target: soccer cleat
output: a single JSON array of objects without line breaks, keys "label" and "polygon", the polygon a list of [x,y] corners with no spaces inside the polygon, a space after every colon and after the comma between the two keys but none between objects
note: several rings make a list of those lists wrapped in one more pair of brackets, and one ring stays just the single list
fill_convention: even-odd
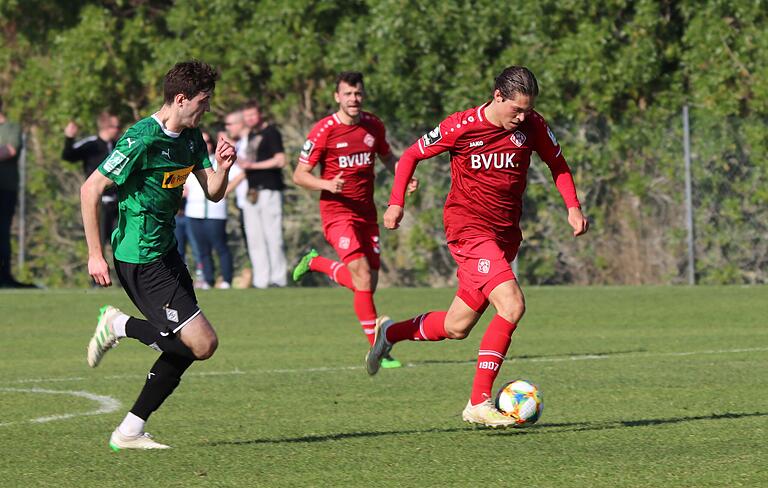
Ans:
[{"label": "soccer cleat", "polygon": [[390,318],[386,316],[381,316],[376,319],[376,323],[374,331],[374,341],[365,357],[366,369],[369,375],[375,375],[378,371],[382,364],[382,360],[389,355],[392,345],[386,338],[386,329],[393,324]]},{"label": "soccer cleat", "polygon": [[300,281],[305,274],[310,271],[310,262],[316,257],[320,254],[313,248],[299,260],[298,264],[295,267],[292,274],[293,280],[296,282]]},{"label": "soccer cleat", "polygon": [[87,361],[89,366],[93,368],[97,367],[106,352],[113,347],[118,344],[118,340],[113,331],[111,325],[115,316],[121,313],[120,310],[109,305],[106,305],[100,308],[100,312],[96,328],[87,348]]},{"label": "soccer cleat", "polygon": [[385,369],[389,369],[398,368],[402,367],[402,363],[396,359],[395,359],[390,355],[388,354],[382,358],[380,367]]},{"label": "soccer cleat", "polygon": [[171,446],[159,443],[153,440],[151,435],[147,433],[143,433],[136,436],[127,436],[121,433],[119,429],[115,429],[110,437],[109,446],[113,451],[117,452],[123,449],[169,449]]},{"label": "soccer cleat", "polygon": [[473,406],[469,400],[462,414],[463,420],[470,423],[479,424],[494,428],[515,426],[517,422],[513,418],[503,415],[494,405],[492,399],[486,399],[485,401]]}]

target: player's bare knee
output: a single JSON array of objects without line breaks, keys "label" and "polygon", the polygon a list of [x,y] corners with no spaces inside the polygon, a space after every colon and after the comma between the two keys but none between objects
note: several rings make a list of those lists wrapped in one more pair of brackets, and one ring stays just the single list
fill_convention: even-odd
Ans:
[{"label": "player's bare knee", "polygon": [[212,357],[218,347],[218,340],[215,336],[212,338],[210,338],[204,341],[201,341],[193,346],[192,350],[197,360],[206,360]]},{"label": "player's bare knee", "polygon": [[525,304],[523,300],[519,300],[515,299],[500,305],[497,310],[497,314],[506,320],[512,323],[518,323],[522,318],[525,312]]}]

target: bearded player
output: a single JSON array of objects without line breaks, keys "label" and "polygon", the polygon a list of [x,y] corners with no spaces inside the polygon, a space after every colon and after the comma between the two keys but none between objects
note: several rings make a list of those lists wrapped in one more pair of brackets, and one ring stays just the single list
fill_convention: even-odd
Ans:
[{"label": "bearded player", "polygon": [[538,94],[538,85],[533,73],[524,67],[512,66],[497,76],[491,102],[451,115],[404,152],[398,164],[388,209],[384,215],[384,226],[395,230],[403,216],[405,190],[418,162],[449,150],[451,157],[451,185],[444,209],[444,223],[448,247],[458,266],[458,290],[448,311],[431,311],[398,323],[381,316],[377,322],[374,342],[366,358],[366,369],[372,375],[378,372],[381,358],[400,340],[435,341],[466,338],[490,303],[496,312],[481,340],[471,394],[461,417],[467,422],[494,427],[513,426],[514,420],[501,414],[494,406],[491,391],[510,344],[512,335],[525,311],[524,296],[509,264],[515,257],[522,239],[519,223],[531,154],[534,150],[549,167],[555,184],[567,207],[567,219],[576,237],[588,231],[588,222],[582,213],[571,173],[557,140],[545,121],[533,108]]},{"label": "bearded player", "polygon": [[213,327],[198,306],[190,275],[178,251],[174,235],[175,217],[181,203],[184,183],[191,173],[197,178],[208,199],[219,202],[224,196],[228,181],[228,172],[236,158],[233,144],[221,136],[216,147],[217,171],[212,170],[206,145],[197,127],[203,114],[207,112],[218,74],[210,65],[197,61],[177,63],[164,77],[164,103],[158,112],[138,122],[126,131],[112,152],[91,175],[81,188],[81,207],[89,255],[88,270],[95,282],[102,286],[111,286],[109,267],[104,258],[99,233],[99,206],[104,189],[116,184],[119,206],[118,224],[112,236],[115,270],[123,288],[146,319],[130,316],[109,305],[102,307],[97,326],[87,350],[87,363],[95,368],[106,353],[123,337],[135,338],[161,354],[149,371],[143,388],[133,406],[122,422],[112,433],[109,444],[112,449],[164,449],[170,447],[154,440],[143,430],[148,418],[177,387],[186,369],[195,361],[211,358],[219,342]]},{"label": "bearded player", "polygon": [[[298,282],[308,271],[321,272],[354,293],[353,307],[369,343],[373,343],[377,313],[373,298],[377,283],[380,264],[380,247],[376,208],[373,199],[375,174],[374,165],[376,154],[388,169],[394,173],[397,160],[387,143],[385,125],[374,115],[362,110],[365,94],[362,74],[358,72],[343,72],[338,76],[334,96],[339,106],[338,111],[316,123],[303,146],[293,180],[298,186],[321,192],[319,203],[324,236],[338,254],[340,262],[321,256],[313,249],[303,257],[293,271],[293,279]],[[391,358],[388,351],[382,356],[381,366],[387,368],[401,367],[400,362]],[[407,186],[410,193],[416,189],[417,182],[409,178]],[[311,173],[319,163],[321,169],[319,178]]]}]

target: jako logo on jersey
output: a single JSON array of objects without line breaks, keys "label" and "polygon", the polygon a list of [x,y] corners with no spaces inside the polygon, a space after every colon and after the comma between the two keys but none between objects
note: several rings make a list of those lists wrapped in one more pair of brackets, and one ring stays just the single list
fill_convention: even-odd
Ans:
[{"label": "jako logo on jersey", "polygon": [[483,274],[488,274],[490,270],[490,261],[487,259],[480,259],[478,262],[478,272],[482,273]]},{"label": "jako logo on jersey", "polygon": [[492,153],[488,154],[471,154],[471,169],[485,169],[487,170],[491,168],[498,169],[516,168],[520,165],[514,161],[516,153]]},{"label": "jako logo on jersey", "polygon": [[310,139],[306,140],[302,148],[300,155],[305,158],[308,158],[311,154],[315,144],[310,140],[308,140]]},{"label": "jako logo on jersey", "polygon": [[358,153],[353,155],[347,156],[339,156],[339,167],[343,169],[344,168],[350,168],[354,166],[367,166],[372,164],[371,153],[364,152],[366,153]]},{"label": "jako logo on jersey", "polygon": [[422,137],[423,143],[425,147],[430,146],[438,142],[443,138],[441,132],[439,124],[437,127]]},{"label": "jako logo on jersey", "polygon": [[526,135],[520,131],[516,131],[511,137],[510,135],[510,140],[518,147],[522,146],[526,139]]},{"label": "jako logo on jersey", "polygon": [[481,141],[471,141],[469,145],[470,149],[472,147],[479,147],[484,145],[484,141],[480,140]]},{"label": "jako logo on jersey", "polygon": [[370,134],[366,134],[366,135],[364,138],[364,143],[370,147],[373,147],[375,143],[375,138]]},{"label": "jako logo on jersey", "polygon": [[348,237],[341,237],[339,240],[339,248],[344,249],[348,249],[350,246],[350,238]]},{"label": "jako logo on jersey", "polygon": [[344,148],[348,147],[348,143],[346,142],[340,142],[336,144],[336,148]]},{"label": "jako logo on jersey", "polygon": [[187,179],[188,175],[192,172],[194,166],[189,166],[181,169],[169,172],[165,172],[162,185],[162,188],[176,188],[183,185]]}]

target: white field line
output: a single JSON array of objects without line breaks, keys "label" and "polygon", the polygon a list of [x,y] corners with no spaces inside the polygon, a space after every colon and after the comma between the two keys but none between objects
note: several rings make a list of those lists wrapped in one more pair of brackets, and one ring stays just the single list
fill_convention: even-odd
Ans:
[{"label": "white field line", "polygon": [[[590,354],[553,357],[509,358],[506,362],[552,362],[550,363],[573,361],[604,360],[630,358],[663,357],[674,357],[719,354],[734,354],[752,352],[768,352],[768,346],[759,348],[745,348],[676,352],[633,352],[609,354]],[[186,373],[184,377],[195,376],[220,376],[243,375],[312,373],[319,372],[335,372],[365,369],[362,366],[340,366],[336,367],[321,367],[286,369],[258,369],[247,371],[236,369],[229,371],[207,371],[197,372],[193,371]],[[0,381],[3,384],[26,384],[85,381],[89,379],[109,380],[134,379],[140,376],[132,373],[131,375],[114,375],[99,377],[85,377],[81,376],[49,378],[30,378],[7,381]],[[447,363],[407,363],[403,366],[411,368],[415,367],[442,366],[453,364],[464,365],[474,363],[469,360],[465,362]]]},{"label": "white field line", "polygon": [[99,406],[94,410],[77,413],[71,413],[52,415],[34,418],[22,421],[0,423],[0,427],[20,423],[43,423],[83,416],[88,416],[104,414],[115,412],[121,407],[121,403],[116,399],[112,397],[103,395],[99,395],[84,391],[75,391],[53,390],[34,388],[0,388],[0,392],[41,394],[68,395],[84,398],[96,402]]}]

